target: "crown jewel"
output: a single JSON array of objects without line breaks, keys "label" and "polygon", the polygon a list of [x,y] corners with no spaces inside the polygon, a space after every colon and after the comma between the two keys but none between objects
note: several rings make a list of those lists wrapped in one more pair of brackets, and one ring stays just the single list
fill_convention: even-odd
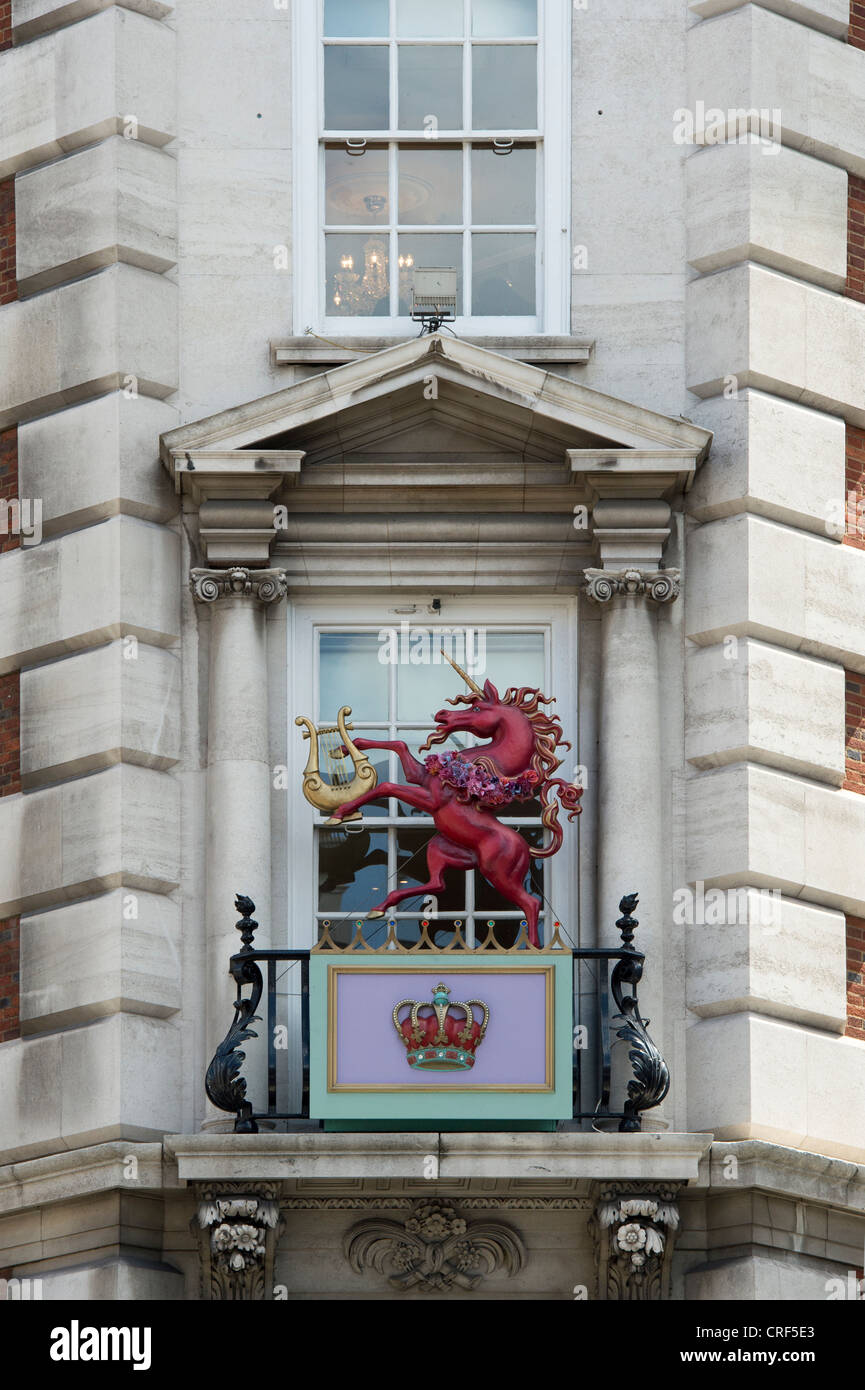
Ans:
[{"label": "crown jewel", "polygon": [[[465,1002],[449,1001],[450,988],[440,982],[432,992],[432,1001],[401,1000],[393,1009],[393,1022],[398,1035],[407,1050],[407,1061],[412,1068],[432,1070],[468,1070],[474,1066],[476,1051],[483,1039],[489,1022],[490,1012],[486,1004],[476,998]],[[482,1022],[477,1021],[474,1014],[475,1007],[483,1012]],[[400,1022],[399,1013],[405,1007],[410,1013]],[[421,1010],[428,1011],[421,1017]]]}]

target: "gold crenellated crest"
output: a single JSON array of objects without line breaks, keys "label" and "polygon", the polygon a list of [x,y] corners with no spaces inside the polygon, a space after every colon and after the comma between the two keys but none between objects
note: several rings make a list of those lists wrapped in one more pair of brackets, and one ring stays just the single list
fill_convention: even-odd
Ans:
[{"label": "gold crenellated crest", "polygon": [[[303,795],[317,809],[330,812],[377,786],[377,774],[367,757],[356,747],[348,732],[354,727],[346,722],[351,714],[351,707],[345,705],[339,711],[335,725],[316,727],[311,719],[299,715],[294,722],[304,728],[303,738],[311,743],[303,778]],[[343,818],[345,822],[362,819],[362,812],[356,812]],[[331,780],[326,782],[322,774],[322,761]],[[349,776],[346,759],[351,759],[353,771]]]}]

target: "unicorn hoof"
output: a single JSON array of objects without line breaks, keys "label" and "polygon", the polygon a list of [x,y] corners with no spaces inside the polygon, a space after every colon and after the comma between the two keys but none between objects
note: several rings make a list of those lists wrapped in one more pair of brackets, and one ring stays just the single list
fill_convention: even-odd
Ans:
[{"label": "unicorn hoof", "polygon": [[366,914],[366,919],[369,920],[380,919],[385,917],[384,911],[380,910],[372,910]]}]

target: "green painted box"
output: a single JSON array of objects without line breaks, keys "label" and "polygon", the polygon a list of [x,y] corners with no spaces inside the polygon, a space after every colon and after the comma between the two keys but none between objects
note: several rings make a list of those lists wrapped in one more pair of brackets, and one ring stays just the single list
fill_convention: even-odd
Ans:
[{"label": "green painted box", "polygon": [[467,1123],[552,1122],[572,1114],[573,1003],[572,960],[570,952],[456,952],[378,954],[360,957],[341,952],[313,954],[310,961],[310,1114],[325,1121],[394,1122],[435,1127],[440,1120]]}]

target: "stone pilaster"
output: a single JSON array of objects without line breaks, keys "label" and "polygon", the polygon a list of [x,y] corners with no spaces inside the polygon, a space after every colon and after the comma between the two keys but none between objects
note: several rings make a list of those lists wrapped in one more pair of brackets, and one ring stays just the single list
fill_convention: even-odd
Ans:
[{"label": "stone pilaster", "polygon": [[647,954],[646,974],[641,989],[641,1010],[659,1042],[662,1037],[664,884],[663,867],[666,859],[663,826],[660,718],[660,679],[657,626],[659,609],[675,600],[680,592],[680,571],[662,568],[663,549],[669,536],[670,504],[658,499],[605,496],[593,508],[594,533],[602,566],[585,570],[587,597],[602,608],[601,655],[598,904],[601,945],[615,946],[615,907],[623,893],[640,893],[640,950]]},{"label": "stone pilaster", "polygon": [[268,945],[271,923],[271,834],[270,817],[271,759],[269,751],[266,640],[266,608],[286,596],[285,572],[274,569],[253,570],[236,566],[223,570],[193,569],[189,580],[196,600],[210,610],[211,624],[207,769],[207,911],[206,1025],[208,1056],[213,1054],[232,1017],[234,987],[228,975],[229,959],[237,948],[232,907],[237,892],[253,897],[263,926],[259,945]]}]

